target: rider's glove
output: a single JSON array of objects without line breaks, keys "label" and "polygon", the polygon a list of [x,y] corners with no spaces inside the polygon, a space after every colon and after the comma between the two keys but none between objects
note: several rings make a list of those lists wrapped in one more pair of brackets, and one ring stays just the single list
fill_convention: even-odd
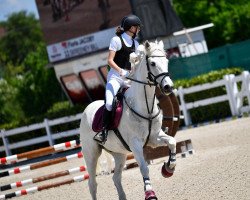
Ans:
[{"label": "rider's glove", "polygon": [[127,70],[121,69],[120,76],[124,78],[127,78],[129,75],[130,74]]}]

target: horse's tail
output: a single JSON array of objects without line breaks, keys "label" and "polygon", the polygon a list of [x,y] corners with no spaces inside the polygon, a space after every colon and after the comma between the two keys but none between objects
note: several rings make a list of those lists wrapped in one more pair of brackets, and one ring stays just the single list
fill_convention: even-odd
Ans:
[{"label": "horse's tail", "polygon": [[112,173],[112,170],[113,172],[115,166],[114,163],[114,159],[112,155],[104,149],[102,152],[102,153],[98,160],[97,165],[96,173],[99,174],[108,174]]}]

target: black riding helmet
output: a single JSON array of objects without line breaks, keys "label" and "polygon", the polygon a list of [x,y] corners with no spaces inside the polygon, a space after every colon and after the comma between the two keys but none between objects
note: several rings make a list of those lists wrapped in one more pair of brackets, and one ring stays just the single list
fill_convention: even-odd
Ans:
[{"label": "black riding helmet", "polygon": [[122,19],[121,24],[121,26],[125,32],[126,31],[128,30],[133,26],[141,26],[141,24],[142,24],[140,19],[135,15],[130,15],[126,16]]}]

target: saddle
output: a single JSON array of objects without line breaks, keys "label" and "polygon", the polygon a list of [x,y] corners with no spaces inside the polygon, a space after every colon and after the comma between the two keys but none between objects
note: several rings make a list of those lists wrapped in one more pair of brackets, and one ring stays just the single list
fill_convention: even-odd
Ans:
[{"label": "saddle", "polygon": [[[120,89],[117,94],[114,98],[112,105],[112,118],[110,124],[108,128],[109,130],[113,130],[118,128],[122,114],[123,108],[123,97],[125,92],[127,88],[125,89]],[[95,132],[101,132],[103,128],[103,113],[105,104],[104,104],[96,111],[92,124],[92,130]]]}]

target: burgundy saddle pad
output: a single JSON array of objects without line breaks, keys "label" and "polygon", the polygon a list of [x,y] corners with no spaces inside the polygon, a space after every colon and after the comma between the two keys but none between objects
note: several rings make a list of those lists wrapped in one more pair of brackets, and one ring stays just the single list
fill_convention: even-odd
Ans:
[{"label": "burgundy saddle pad", "polygon": [[[106,105],[104,105],[100,107],[95,114],[92,124],[92,129],[94,132],[98,132],[102,131],[103,125],[102,126],[103,120],[103,114],[104,106]],[[120,122],[120,118],[121,120],[123,106],[122,105],[122,101],[119,101],[117,105],[117,107],[113,118],[110,124],[109,129],[112,130],[117,128]]]}]

